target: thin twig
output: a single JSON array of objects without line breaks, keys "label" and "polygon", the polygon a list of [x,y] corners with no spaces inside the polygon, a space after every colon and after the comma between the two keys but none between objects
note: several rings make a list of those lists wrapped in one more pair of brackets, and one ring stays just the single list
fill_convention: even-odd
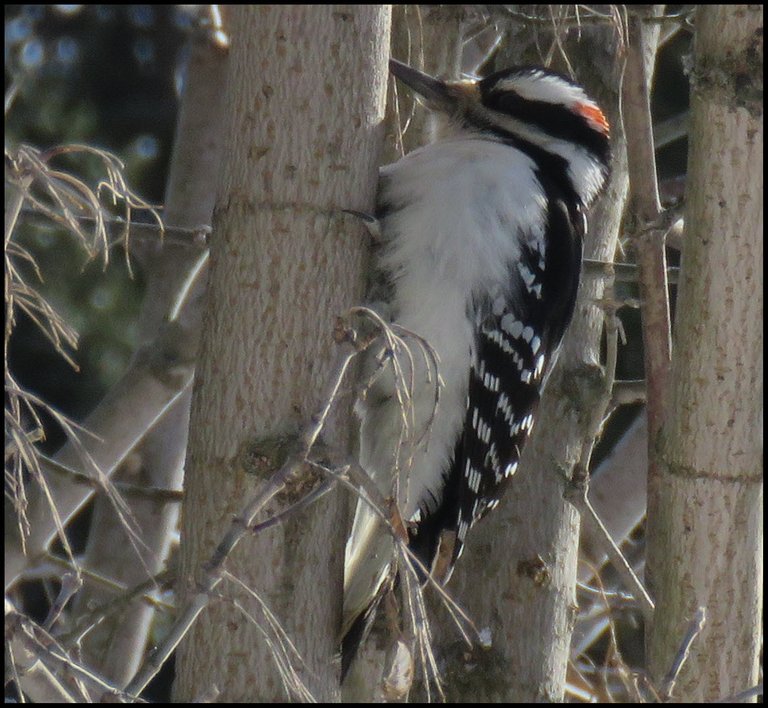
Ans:
[{"label": "thin twig", "polygon": [[648,593],[595,511],[590,502],[584,486],[567,495],[568,500],[579,510],[582,523],[590,527],[593,538],[603,540],[601,549],[606,555],[622,579],[626,586],[633,593],[639,604],[642,613],[646,621],[651,621],[655,610],[654,604]]},{"label": "thin twig", "polygon": [[271,650],[270,654],[276,663],[284,687],[289,698],[295,698],[305,702],[316,702],[311,692],[294,667],[296,661],[306,667],[300,653],[281,624],[279,620],[261,597],[238,578],[225,570],[223,577],[245,591],[259,606],[266,621],[266,626],[261,624],[241,603],[234,601],[235,605],[261,633]]},{"label": "thin twig", "polygon": [[42,625],[44,631],[51,631],[55,623],[72,597],[79,591],[83,584],[83,580],[81,574],[72,572],[68,572],[61,576],[61,583],[59,592],[55,600],[52,604],[47,616]]},{"label": "thin twig", "polygon": [[682,640],[681,644],[668,673],[663,680],[659,692],[662,700],[668,700],[672,695],[678,676],[690,654],[690,650],[694,641],[700,634],[706,622],[706,611],[704,607],[699,607],[690,623]]},{"label": "thin twig", "polygon": [[639,380],[620,380],[615,382],[613,387],[611,400],[609,406],[609,413],[619,407],[639,403],[644,403],[646,399],[645,380],[640,378]]},{"label": "thin twig", "polygon": [[[639,270],[637,265],[632,263],[613,263],[611,262],[585,258],[582,262],[583,270],[583,274],[585,278],[613,278],[616,283],[634,283],[638,282],[639,276]],[[677,284],[679,279],[679,267],[671,266],[667,268],[667,282],[670,284]]]},{"label": "thin twig", "polygon": [[275,495],[279,493],[306,461],[310,451],[317,439],[325,423],[352,362],[360,350],[352,349],[343,357],[332,381],[329,394],[324,398],[324,404],[318,414],[313,417],[300,438],[297,450],[248,502],[240,514],[233,518],[229,528],[208,561],[204,565],[205,575],[198,585],[195,593],[180,611],[177,619],[164,640],[152,653],[125,689],[128,694],[139,695],[160,669],[189,630],[197,617],[210,602],[212,592],[224,577],[224,563],[238,543],[247,535],[257,515]]},{"label": "thin twig", "polygon": [[730,704],[747,702],[752,698],[763,695],[764,686],[762,680],[761,682],[752,687],[738,693],[720,698],[719,698],[711,702],[716,703],[726,703]]},{"label": "thin twig", "polygon": [[[298,512],[310,506],[331,491],[335,485],[335,479],[329,479],[317,487],[307,492],[304,496],[284,510],[276,514],[265,520],[252,525],[250,531],[254,534],[260,533],[279,524],[283,523]],[[312,463],[312,467],[324,471],[328,470],[321,465]]]},{"label": "thin twig", "polygon": [[115,614],[124,612],[135,601],[143,602],[157,611],[164,612],[170,616],[173,612],[174,608],[168,604],[154,597],[150,593],[166,587],[171,587],[175,578],[171,572],[165,570],[130,588],[125,587],[96,574],[84,569],[82,575],[84,579],[93,582],[99,583],[112,592],[119,592],[118,596],[112,598],[73,620],[75,624],[67,632],[57,636],[62,645],[68,647],[78,643],[91,629],[110,616]]},{"label": "thin twig", "polygon": [[5,609],[7,641],[17,640],[31,658],[23,663],[30,668],[37,659],[55,676],[61,672],[68,674],[71,681],[67,682],[70,689],[75,686],[79,688],[80,698],[71,697],[67,702],[89,702],[90,698],[84,686],[100,691],[103,695],[128,699],[128,694],[111,685],[93,672],[90,668],[77,661],[67,653],[58,641],[41,627],[6,603]]},{"label": "thin twig", "polygon": [[642,326],[645,372],[647,383],[647,404],[649,451],[649,510],[655,509],[659,482],[656,441],[663,424],[667,386],[671,357],[671,334],[666,259],[664,240],[668,226],[664,222],[659,198],[650,108],[650,85],[645,55],[647,46],[645,20],[639,12],[631,12],[629,20],[630,41],[622,88],[624,132],[628,136],[627,155],[636,230],[634,247],[639,270],[639,281],[642,304]]},{"label": "thin twig", "polygon": [[[127,221],[120,217],[109,215],[104,215],[101,220],[109,238],[108,243],[113,246],[125,233],[126,228],[130,231],[130,240],[136,239],[166,245],[175,245],[188,246],[192,248],[207,248],[211,231],[210,226],[206,225],[191,228],[147,222]],[[27,220],[41,219],[49,214],[41,214],[39,208],[25,207],[21,212],[22,217]],[[97,219],[92,216],[84,215],[73,215],[72,217],[76,223],[96,227]]]}]

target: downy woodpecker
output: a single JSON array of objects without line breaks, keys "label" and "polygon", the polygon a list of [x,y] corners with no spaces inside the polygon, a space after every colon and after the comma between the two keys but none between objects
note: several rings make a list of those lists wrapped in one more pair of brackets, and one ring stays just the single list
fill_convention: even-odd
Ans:
[{"label": "downy woodpecker", "polygon": [[[477,81],[440,81],[391,59],[390,71],[421,98],[435,118],[433,142],[381,169],[376,215],[381,230],[377,268],[388,289],[388,304],[379,311],[388,320],[424,338],[437,354],[442,388],[435,408],[435,376],[430,376],[428,359],[415,346],[382,369],[383,347],[369,358],[367,373],[381,369],[356,409],[361,421],[360,464],[386,497],[395,499],[408,527],[409,549],[440,582],[446,581],[461,551],[469,528],[486,512],[497,505],[506,482],[516,472],[522,450],[532,428],[541,392],[574,309],[579,279],[586,210],[604,187],[609,167],[609,126],[601,110],[578,85],[550,70],[528,67],[503,70]],[[393,537],[367,503],[359,501],[346,551],[342,665],[346,672],[371,608],[395,557]],[[409,395],[398,394],[395,368],[399,369]]]}]

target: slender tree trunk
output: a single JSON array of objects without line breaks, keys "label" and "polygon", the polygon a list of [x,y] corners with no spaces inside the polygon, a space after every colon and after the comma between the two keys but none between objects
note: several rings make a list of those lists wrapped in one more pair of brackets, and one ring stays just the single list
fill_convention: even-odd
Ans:
[{"label": "slender tree trunk", "polygon": [[[210,37],[199,32],[193,39],[169,176],[164,215],[166,226],[192,228],[209,225],[212,218],[217,168],[221,160],[223,88],[227,52],[214,45]],[[117,516],[112,502],[100,496],[95,503],[91,532],[83,564],[88,570],[129,588],[135,586],[161,570],[178,520],[178,504],[134,496],[126,499],[142,541],[131,551],[123,521]],[[181,489],[191,394],[189,387],[149,433],[115,477],[120,480],[157,489]],[[112,614],[85,636],[83,646],[86,663],[116,685],[123,686],[135,672],[142,658],[154,609],[149,604],[137,599],[124,612]],[[205,254],[191,245],[164,243],[158,238],[158,243],[143,246],[147,288],[140,324],[142,344],[152,343],[169,314],[189,272]],[[112,600],[115,592],[88,581],[77,598],[76,613]],[[199,298],[192,308],[198,311],[184,322],[198,337],[201,305]],[[124,553],[115,554],[115,548],[127,549]]]},{"label": "slender tree trunk", "polygon": [[[226,104],[226,150],[214,224],[208,302],[192,409],[182,530],[182,580],[187,589],[204,571],[201,567],[244,502],[264,480],[248,463],[252,452],[278,437],[294,433],[319,406],[335,359],[332,333],[336,316],[361,299],[364,237],[341,209],[371,210],[376,183],[389,35],[388,6],[240,6],[233,11],[231,56]],[[176,697],[187,702],[217,687],[220,701],[280,701],[306,696],[300,683],[319,701],[338,698],[337,645],[341,603],[345,519],[343,497],[335,490],[315,505],[267,531],[244,540],[227,562],[227,570],[261,599],[226,580],[181,645],[178,653]],[[283,656],[297,671],[291,678],[279,673],[275,631],[267,621],[261,600],[275,616],[302,658]],[[327,442],[344,447],[344,425],[337,425]]]},{"label": "slender tree trunk", "polygon": [[762,488],[763,155],[762,96],[762,6],[701,6],[697,12],[684,254],[679,291],[668,417],[660,440],[660,489],[657,512],[648,518],[648,567],[653,576],[657,608],[649,639],[649,665],[659,687],[670,668],[697,608],[705,608],[704,630],[694,641],[672,694],[681,701],[708,701],[749,688],[757,682],[761,638],[763,501]]}]

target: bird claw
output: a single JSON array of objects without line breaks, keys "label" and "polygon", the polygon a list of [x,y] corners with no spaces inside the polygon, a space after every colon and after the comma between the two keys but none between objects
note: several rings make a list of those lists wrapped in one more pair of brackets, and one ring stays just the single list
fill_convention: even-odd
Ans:
[{"label": "bird claw", "polygon": [[373,215],[354,210],[343,209],[342,211],[356,218],[362,222],[372,239],[376,242],[381,242],[381,228],[380,221]]}]

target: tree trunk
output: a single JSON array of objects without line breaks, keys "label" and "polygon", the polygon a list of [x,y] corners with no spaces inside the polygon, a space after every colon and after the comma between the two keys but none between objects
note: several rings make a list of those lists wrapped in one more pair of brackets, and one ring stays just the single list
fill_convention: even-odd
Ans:
[{"label": "tree trunk", "polygon": [[[193,38],[166,194],[164,217],[166,227],[194,228],[211,224],[216,183],[212,178],[221,159],[223,83],[228,53],[215,45],[207,34],[199,33]],[[95,500],[92,524],[83,565],[91,571],[129,588],[139,584],[162,569],[178,520],[178,504],[129,496],[126,500],[142,541],[131,551],[123,520],[118,517],[112,502],[102,496]],[[188,428],[191,391],[190,386],[173,404],[117,474],[115,479],[158,489],[181,489]],[[148,603],[136,599],[125,611],[111,615],[85,636],[83,643],[83,653],[86,663],[116,685],[124,686],[133,675],[142,659],[154,610]],[[150,344],[158,334],[164,320],[169,314],[189,272],[204,255],[203,250],[190,245],[163,243],[158,236],[158,243],[144,246],[147,287],[140,323],[142,344]],[[77,597],[76,614],[112,600],[115,592],[100,585],[87,583]],[[186,323],[199,336],[201,302],[199,298],[193,307],[197,312]],[[114,548],[125,548],[127,553],[116,554]]]},{"label": "tree trunk", "polygon": [[[389,33],[388,6],[239,6],[233,11],[231,56],[226,104],[225,155],[214,221],[208,301],[192,408],[182,527],[182,585],[189,589],[228,525],[263,479],[242,467],[250,451],[279,436],[293,434],[319,406],[334,363],[333,329],[336,316],[361,300],[365,241],[359,228],[339,210],[347,208],[370,212],[376,184]],[[337,636],[340,619],[344,549],[344,499],[337,490],[279,526],[244,540],[226,563],[228,571],[254,592],[275,615],[302,658],[286,657],[297,673],[288,679],[278,670],[274,632],[269,626],[259,600],[226,580],[178,649],[176,699],[191,701],[217,688],[219,701],[280,701],[306,696],[298,681],[319,701],[338,698]],[[325,441],[344,448],[347,438],[342,421]]]},{"label": "tree trunk", "polygon": [[657,685],[661,686],[697,608],[704,608],[707,617],[702,632],[694,641],[672,694],[679,700],[702,703],[743,690],[757,683],[762,611],[762,385],[763,257],[762,6],[700,6],[696,22],[696,60],[691,107],[692,116],[684,252],[679,292],[667,420],[660,441],[660,489],[657,513],[648,519],[648,568],[653,577],[657,607],[649,638],[649,664]]}]

